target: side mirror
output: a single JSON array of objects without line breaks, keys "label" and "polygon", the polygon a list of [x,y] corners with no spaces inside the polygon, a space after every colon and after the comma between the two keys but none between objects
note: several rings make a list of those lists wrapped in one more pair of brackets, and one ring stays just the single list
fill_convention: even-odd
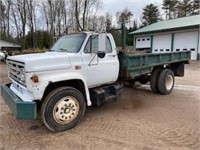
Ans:
[{"label": "side mirror", "polygon": [[104,51],[99,51],[97,54],[99,58],[104,58],[106,54]]}]

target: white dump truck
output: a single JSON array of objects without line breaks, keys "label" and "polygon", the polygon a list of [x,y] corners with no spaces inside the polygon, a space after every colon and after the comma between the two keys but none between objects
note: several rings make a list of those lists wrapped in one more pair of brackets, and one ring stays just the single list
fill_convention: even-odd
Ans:
[{"label": "white dump truck", "polygon": [[[12,56],[8,57],[7,61],[8,71],[9,69],[8,76],[12,83],[4,84],[1,87],[2,97],[10,108],[17,119],[36,119],[39,108],[41,112],[41,117],[46,127],[55,132],[62,131],[73,128],[80,122],[84,115],[87,106],[99,106],[116,100],[120,95],[121,85],[118,83],[127,83],[131,84],[138,81],[144,84],[150,81],[151,89],[155,92],[162,94],[170,94],[174,86],[174,76],[184,76],[184,65],[190,57],[190,52],[174,52],[158,54],[131,54],[123,52],[118,53],[114,40],[111,34],[106,33],[88,32],[80,32],[82,33],[71,34],[61,37],[48,52],[36,54],[32,54]],[[42,104],[41,108],[37,105]]]}]

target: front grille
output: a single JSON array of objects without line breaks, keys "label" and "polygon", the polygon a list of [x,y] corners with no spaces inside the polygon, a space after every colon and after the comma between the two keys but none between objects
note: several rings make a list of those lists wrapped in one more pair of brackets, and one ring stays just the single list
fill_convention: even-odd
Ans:
[{"label": "front grille", "polygon": [[9,77],[16,81],[17,82],[25,86],[26,86],[25,79],[22,79],[22,77],[24,70],[24,63],[20,62],[18,62],[9,60],[7,61],[9,72]]}]

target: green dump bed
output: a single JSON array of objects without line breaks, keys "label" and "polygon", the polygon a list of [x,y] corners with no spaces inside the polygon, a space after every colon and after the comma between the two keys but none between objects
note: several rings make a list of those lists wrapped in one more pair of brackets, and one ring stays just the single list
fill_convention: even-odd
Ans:
[{"label": "green dump bed", "polygon": [[118,75],[122,78],[133,78],[142,75],[146,74],[151,73],[154,67],[166,65],[181,62],[187,62],[190,58],[190,52],[188,51],[186,52],[179,52],[161,53],[154,53],[136,54],[131,54],[124,52],[120,52],[118,56],[119,56],[120,66],[120,75]]}]

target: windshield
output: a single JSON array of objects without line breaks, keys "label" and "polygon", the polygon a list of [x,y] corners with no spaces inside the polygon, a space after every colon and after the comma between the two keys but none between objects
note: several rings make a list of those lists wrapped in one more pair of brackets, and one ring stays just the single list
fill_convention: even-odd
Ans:
[{"label": "windshield", "polygon": [[86,36],[86,34],[84,33],[79,34],[81,33],[77,34],[73,34],[64,36],[59,39],[53,46],[50,50],[51,51],[61,51],[73,53],[77,53],[80,49],[82,45],[82,43],[83,43]]}]

